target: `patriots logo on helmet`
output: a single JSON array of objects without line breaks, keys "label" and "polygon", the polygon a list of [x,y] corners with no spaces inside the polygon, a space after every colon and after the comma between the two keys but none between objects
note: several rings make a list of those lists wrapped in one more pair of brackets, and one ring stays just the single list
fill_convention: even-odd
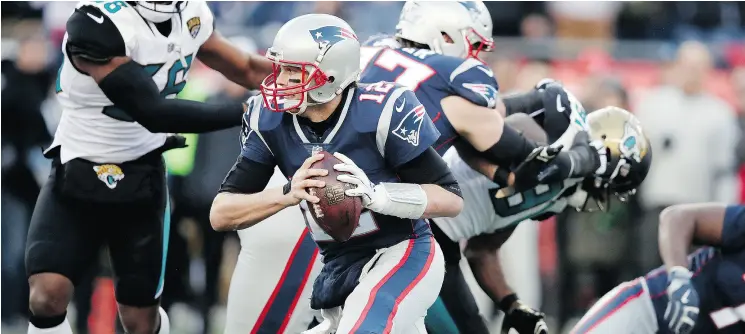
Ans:
[{"label": "patriots logo on helmet", "polygon": [[470,1],[459,1],[459,3],[465,7],[468,10],[471,17],[474,21],[478,21],[478,16],[480,12],[475,3],[476,2]]},{"label": "patriots logo on helmet", "polygon": [[498,92],[496,88],[490,85],[486,84],[477,84],[463,83],[463,87],[467,88],[480,96],[484,99],[488,107],[492,108],[496,107],[496,103],[498,94]]},{"label": "patriots logo on helmet", "polygon": [[420,131],[426,111],[423,105],[419,105],[407,113],[399,124],[392,132],[396,136],[415,146],[419,145]]},{"label": "patriots logo on helmet", "polygon": [[315,41],[321,46],[325,44],[332,45],[343,40],[352,39],[357,40],[357,36],[352,32],[346,29],[336,26],[325,26],[320,28],[309,31]]}]

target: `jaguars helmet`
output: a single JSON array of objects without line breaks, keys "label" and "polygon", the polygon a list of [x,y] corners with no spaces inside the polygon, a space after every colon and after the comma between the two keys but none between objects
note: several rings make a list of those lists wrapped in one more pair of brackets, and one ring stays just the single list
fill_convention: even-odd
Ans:
[{"label": "jaguars helmet", "polygon": [[[577,191],[576,196],[586,191],[585,202],[581,209],[589,212],[587,200],[591,198],[595,200],[598,208],[603,211],[607,208],[610,195],[616,195],[622,203],[627,201],[629,196],[634,195],[638,186],[642,183],[649,171],[652,161],[652,147],[638,119],[628,111],[617,107],[610,106],[595,111],[588,114],[586,120],[591,140],[601,143],[606,149],[608,162],[604,173],[585,179],[581,186],[581,191]],[[579,205],[572,205],[579,209]]]},{"label": "jaguars helmet", "polygon": [[135,1],[135,8],[140,15],[147,20],[156,23],[162,23],[172,18],[176,14],[180,13],[186,5],[186,1]]},{"label": "jaguars helmet", "polygon": [[[493,51],[494,43],[491,37],[493,24],[488,10],[482,1],[407,1],[403,7],[396,29],[395,37],[401,39],[428,46],[432,51],[442,54],[462,58],[472,57],[477,59],[480,51]],[[449,37],[452,41],[445,40],[445,36]]]},{"label": "jaguars helmet", "polygon": [[[273,71],[261,84],[260,90],[267,108],[276,112],[289,112],[295,114],[302,114],[307,106],[327,103],[340,94],[351,84],[358,81],[360,72],[360,43],[352,28],[343,20],[335,16],[324,14],[308,14],[294,18],[283,25],[279,30],[271,46],[266,53],[266,57],[273,62]],[[302,72],[302,79],[298,83],[278,84],[277,79],[283,67],[294,67]],[[299,99],[293,98],[300,95]]]}]

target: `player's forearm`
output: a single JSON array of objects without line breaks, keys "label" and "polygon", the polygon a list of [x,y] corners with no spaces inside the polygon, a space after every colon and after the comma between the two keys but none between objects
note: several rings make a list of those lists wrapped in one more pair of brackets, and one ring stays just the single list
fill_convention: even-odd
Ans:
[{"label": "player's forearm", "polygon": [[275,214],[283,209],[287,207],[282,200],[285,196],[280,187],[265,190],[258,193],[250,194],[226,193],[228,192],[219,193],[213,202],[210,214],[210,219],[212,227],[217,231],[228,231],[244,229],[252,226]]},{"label": "player's forearm", "polygon": [[112,118],[127,117],[132,121],[136,121],[151,132],[174,133],[198,133],[212,131],[240,125],[242,115],[245,110],[245,105],[239,102],[230,102],[219,104],[209,104],[187,100],[167,99],[161,96],[152,78],[137,64],[131,61],[120,65],[97,81],[102,91],[114,104],[118,108],[123,110],[126,114],[106,114]]},{"label": "player's forearm", "polygon": [[438,185],[430,184],[425,184],[421,186],[427,196],[427,206],[421,218],[452,217],[458,216],[463,207],[463,199],[457,195],[445,189]]},{"label": "player's forearm", "polygon": [[726,205],[719,203],[702,203],[698,204],[686,204],[670,206],[661,212],[658,233],[658,239],[660,254],[667,269],[677,266],[688,267],[687,254],[691,245],[695,242],[702,244],[715,246],[721,243]]},{"label": "player's forearm", "polygon": [[676,206],[666,208],[660,215],[658,231],[659,247],[660,255],[667,269],[677,266],[688,268],[687,255],[692,242],[695,226],[695,222],[692,216],[686,214]]},{"label": "player's forearm", "polygon": [[497,304],[505,297],[514,293],[507,283],[502,271],[501,264],[498,254],[498,249],[491,251],[480,251],[477,255],[468,257],[468,261],[477,282],[483,291]]}]

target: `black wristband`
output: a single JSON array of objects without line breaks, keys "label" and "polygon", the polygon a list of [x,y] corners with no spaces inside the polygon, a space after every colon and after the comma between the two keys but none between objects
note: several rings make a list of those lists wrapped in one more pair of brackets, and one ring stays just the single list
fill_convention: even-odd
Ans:
[{"label": "black wristband", "polygon": [[506,296],[500,300],[499,305],[500,308],[503,312],[508,313],[512,307],[513,304],[519,299],[516,294],[517,293],[513,293],[507,296]]},{"label": "black wristband", "polygon": [[283,195],[287,195],[290,192],[291,188],[291,181],[288,181],[283,187]]},{"label": "black wristband", "polygon": [[508,182],[510,173],[510,169],[501,167],[498,166],[493,176],[492,177],[492,181],[501,187],[505,187],[508,186]]}]

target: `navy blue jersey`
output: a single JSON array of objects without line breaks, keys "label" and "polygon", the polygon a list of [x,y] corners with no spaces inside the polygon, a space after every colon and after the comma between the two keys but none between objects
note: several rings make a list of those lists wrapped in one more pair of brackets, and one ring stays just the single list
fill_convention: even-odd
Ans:
[{"label": "navy blue jersey", "polygon": [[[498,86],[493,73],[489,68],[478,60],[471,58],[465,59],[438,54],[430,50],[410,48],[363,47],[361,60],[363,71],[361,75],[361,82],[391,81],[411,88],[424,106],[441,135],[433,146],[441,156],[460,137],[443,112],[440,102],[443,98],[453,95],[462,97],[475,104],[490,108],[495,108],[498,100]],[[368,45],[380,45],[384,42],[379,39],[371,39]]]},{"label": "navy blue jersey", "polygon": [[[700,298],[700,313],[693,333],[745,333],[745,205],[735,205],[727,207],[724,219],[721,247],[704,247],[689,255],[689,269],[693,274],[692,282]],[[663,319],[668,300],[666,290],[668,277],[665,268],[661,267],[649,273],[646,277],[648,287],[657,315],[660,333],[670,333]]]},{"label": "navy blue jersey", "polygon": [[[315,151],[341,152],[354,161],[367,175],[372,183],[389,182],[399,182],[395,170],[424,152],[440,136],[423,107],[411,90],[393,83],[380,82],[371,84],[363,84],[347,92],[337,123],[320,138],[300,122],[297,116],[287,113],[273,112],[264,107],[260,96],[249,99],[249,111],[244,116],[242,155],[251,160],[272,166],[277,165],[286,176],[292,176],[308,157]],[[374,250],[391,246],[414,236],[431,232],[427,223],[422,219],[414,220],[365,212],[351,239],[344,243],[337,243],[309,218],[308,226],[324,257],[325,263],[344,253],[374,253]]]}]

